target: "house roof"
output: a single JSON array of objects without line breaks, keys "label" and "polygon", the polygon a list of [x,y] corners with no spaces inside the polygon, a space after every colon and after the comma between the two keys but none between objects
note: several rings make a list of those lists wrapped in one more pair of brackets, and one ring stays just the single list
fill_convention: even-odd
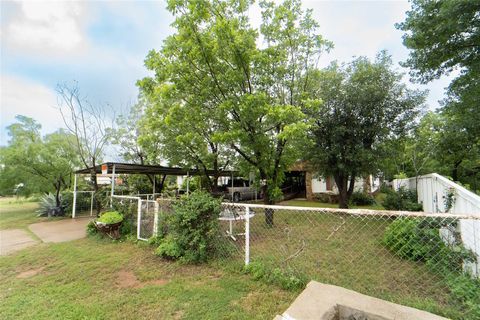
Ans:
[{"label": "house roof", "polygon": [[[73,173],[80,174],[90,174],[93,169],[97,173],[102,173],[102,167],[106,166],[108,171],[106,172],[109,174],[113,173],[113,169],[115,166],[115,174],[163,174],[176,176],[195,175],[201,175],[205,174],[205,170],[194,169],[190,169],[175,167],[169,167],[157,165],[146,165],[127,163],[112,162],[108,162],[92,167],[78,170]],[[236,171],[223,170],[218,172],[219,176],[230,176],[232,175],[237,176],[239,173]],[[207,175],[214,175],[214,170],[206,170]]]}]

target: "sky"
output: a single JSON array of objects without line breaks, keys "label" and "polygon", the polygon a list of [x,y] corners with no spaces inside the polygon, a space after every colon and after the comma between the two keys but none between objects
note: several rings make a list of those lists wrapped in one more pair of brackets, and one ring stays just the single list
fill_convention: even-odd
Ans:
[{"label": "sky", "polygon": [[[58,107],[57,85],[78,83],[81,92],[90,102],[111,108],[118,114],[124,113],[136,100],[138,92],[135,82],[151,73],[142,65],[149,50],[161,48],[163,39],[175,31],[169,26],[173,20],[163,1],[49,1],[5,1],[1,0],[0,36],[1,45],[0,60],[0,146],[8,143],[6,127],[14,122],[17,114],[32,117],[42,125],[42,134],[48,134],[64,126]],[[313,8],[313,15],[320,25],[320,33],[336,45],[332,51],[321,58],[321,66],[325,66],[335,59],[341,62],[349,61],[355,56],[366,56],[372,58],[381,50],[386,49],[391,55],[399,70],[407,72],[397,64],[407,58],[408,50],[402,45],[402,32],[396,29],[394,24],[403,21],[409,6],[407,1],[317,1],[303,1],[304,8]],[[443,78],[427,85],[410,84],[412,88],[429,89],[428,107],[433,110],[437,108],[450,79]],[[259,25],[260,15],[256,7],[249,10],[253,26]]]}]

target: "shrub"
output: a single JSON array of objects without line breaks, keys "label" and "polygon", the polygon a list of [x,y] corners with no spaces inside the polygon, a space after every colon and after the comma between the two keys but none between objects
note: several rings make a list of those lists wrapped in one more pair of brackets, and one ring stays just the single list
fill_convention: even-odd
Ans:
[{"label": "shrub", "polygon": [[307,285],[308,279],[306,276],[296,273],[292,270],[288,269],[286,270],[278,268],[268,269],[265,265],[261,263],[256,263],[254,262],[244,267],[244,271],[252,276],[256,280],[260,280],[270,284],[278,285],[284,289],[289,290],[297,290],[302,289]]},{"label": "shrub", "polygon": [[440,228],[448,229],[455,234],[456,226],[457,222],[450,219],[438,219],[432,218],[421,220],[409,218],[398,218],[387,227],[383,239],[383,244],[390,250],[399,256],[405,259],[425,262],[427,267],[437,274],[443,276],[442,282],[449,288],[452,299],[462,307],[464,314],[464,319],[479,319],[480,313],[480,308],[478,302],[480,299],[480,279],[473,279],[470,274],[465,274],[463,270],[463,262],[476,262],[476,257],[472,252],[464,248],[459,236],[455,236],[456,240],[447,245],[442,239],[440,235]]},{"label": "shrub", "polygon": [[94,222],[92,221],[91,221],[87,224],[86,231],[87,235],[90,236],[94,236],[98,234],[98,229],[96,227]]},{"label": "shrub", "polygon": [[409,190],[402,187],[398,191],[390,190],[388,191],[386,196],[382,203],[383,207],[388,210],[414,211],[422,211],[423,209],[422,204],[417,203],[417,194],[415,190]]},{"label": "shrub", "polygon": [[110,211],[102,214],[97,220],[97,222],[100,222],[106,224],[114,224],[123,221],[123,217],[119,212],[115,211]]},{"label": "shrub", "polygon": [[218,248],[219,234],[219,228],[218,219],[220,212],[220,200],[214,198],[205,192],[195,191],[187,197],[185,196],[173,203],[173,213],[167,217],[166,222],[168,226],[168,234],[161,240],[156,252],[160,256],[172,259],[180,259],[186,262],[204,262],[213,256]]},{"label": "shrub", "polygon": [[356,191],[357,192],[353,192],[350,198],[350,202],[354,205],[371,205],[375,204],[375,199],[370,194],[362,192]]}]

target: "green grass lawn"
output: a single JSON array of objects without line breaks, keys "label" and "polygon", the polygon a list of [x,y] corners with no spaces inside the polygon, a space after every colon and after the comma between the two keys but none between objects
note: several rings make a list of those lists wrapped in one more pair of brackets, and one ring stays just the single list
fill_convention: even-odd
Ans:
[{"label": "green grass lawn", "polygon": [[8,197],[0,198],[0,230],[4,229],[21,228],[26,229],[28,225],[39,222],[62,219],[63,218],[57,218],[37,217],[37,213],[35,212],[38,208],[38,203],[31,199]]},{"label": "green grass lawn", "polygon": [[[56,244],[42,244],[0,258],[0,319],[270,319],[284,311],[299,292],[285,291],[275,286],[252,280],[249,276],[217,265],[181,265],[163,260],[153,254],[153,249],[145,244],[135,244],[131,242],[116,242],[88,238],[71,242]],[[2,222],[8,222],[7,226],[12,228],[21,227],[35,221],[35,203],[24,202],[20,203],[2,203]]]},{"label": "green grass lawn", "polygon": [[[250,261],[259,262],[273,269],[279,267],[299,275],[325,283],[337,285],[379,298],[425,310],[456,319],[461,319],[463,310],[451,299],[449,291],[444,282],[440,271],[434,273],[422,262],[408,261],[397,256],[385,248],[382,242],[385,229],[393,220],[387,217],[365,217],[307,211],[276,210],[274,214],[275,227],[267,227],[264,221],[264,210],[255,208],[256,215],[250,220]],[[240,223],[236,232],[243,231]],[[289,204],[297,205],[297,201],[289,201]],[[244,243],[238,243],[240,250]]]}]

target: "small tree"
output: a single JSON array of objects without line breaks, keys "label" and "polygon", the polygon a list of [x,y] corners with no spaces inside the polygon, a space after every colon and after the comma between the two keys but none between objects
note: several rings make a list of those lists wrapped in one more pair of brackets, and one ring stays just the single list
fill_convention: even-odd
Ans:
[{"label": "small tree", "polygon": [[97,215],[101,212],[101,202],[99,196],[99,186],[97,182],[97,175],[94,167],[101,163],[107,145],[111,136],[111,131],[113,125],[107,117],[105,107],[97,106],[90,103],[81,93],[76,83],[72,86],[64,85],[58,85],[57,90],[59,97],[59,109],[65,125],[67,129],[75,138],[75,145],[82,164],[86,169],[91,168],[90,173],[90,182],[94,190]]},{"label": "small tree", "polygon": [[402,134],[408,126],[412,124],[418,111],[424,100],[424,93],[410,90],[401,82],[401,75],[392,70],[392,63],[389,56],[383,51],[373,63],[364,57],[356,58],[353,62],[341,66],[333,64],[317,76],[318,82],[311,94],[315,97],[319,98],[324,102],[310,114],[314,122],[311,128],[310,133],[312,144],[309,151],[309,156],[312,163],[321,173],[333,176],[339,191],[339,206],[347,209],[349,198],[353,192],[356,177],[373,173],[378,167],[378,161],[382,155],[379,148],[380,144],[388,139]]}]

